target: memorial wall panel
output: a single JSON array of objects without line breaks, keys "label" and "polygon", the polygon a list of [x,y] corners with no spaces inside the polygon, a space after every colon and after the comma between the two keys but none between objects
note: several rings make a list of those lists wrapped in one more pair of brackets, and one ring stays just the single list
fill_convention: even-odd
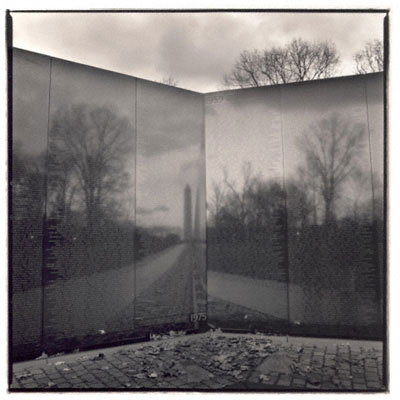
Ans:
[{"label": "memorial wall panel", "polygon": [[137,170],[136,213],[137,217],[136,242],[137,249],[136,288],[136,324],[144,330],[152,329],[153,333],[167,324],[173,330],[195,327],[197,320],[205,318],[205,259],[204,255],[205,239],[205,202],[203,112],[203,99],[200,94],[148,81],[138,80],[137,87]]},{"label": "memorial wall panel", "polygon": [[290,290],[289,294],[291,331],[297,333],[319,335],[365,337],[379,336],[379,311],[375,288],[377,247],[373,214],[373,194],[371,177],[370,132],[364,76],[360,76],[282,86],[283,131],[285,158],[285,176],[287,200]]},{"label": "memorial wall panel", "polygon": [[43,254],[42,250],[44,213],[46,200],[45,195],[47,136],[50,69],[50,59],[37,54],[13,49],[12,122],[13,131],[12,144],[12,187],[11,220],[12,226],[10,239],[12,243],[11,271],[12,283],[12,344],[14,357],[19,357],[24,354],[37,354],[40,350],[42,335],[42,276]]},{"label": "memorial wall panel", "polygon": [[261,329],[269,331],[286,329],[288,314],[287,291],[287,251],[284,183],[283,178],[283,159],[281,133],[280,87],[266,87],[205,94],[205,108],[208,223],[207,238],[208,296],[208,317],[217,326],[233,329]]},{"label": "memorial wall panel", "polygon": [[373,207],[374,229],[374,241],[376,246],[375,271],[375,288],[380,308],[377,317],[377,324],[383,326],[384,322],[385,291],[386,279],[386,235],[385,206],[385,183],[384,165],[385,161],[384,157],[385,141],[384,118],[384,78],[383,74],[370,74],[365,77],[365,84],[368,114],[369,136],[369,147],[371,162],[371,178],[373,193]]},{"label": "memorial wall panel", "polygon": [[130,335],[134,328],[134,297],[135,277],[134,262],[135,192],[135,78],[60,60],[53,58],[51,68],[50,123],[48,154],[47,204],[45,270],[44,327],[45,345],[48,351],[62,347],[72,348],[115,341]]}]

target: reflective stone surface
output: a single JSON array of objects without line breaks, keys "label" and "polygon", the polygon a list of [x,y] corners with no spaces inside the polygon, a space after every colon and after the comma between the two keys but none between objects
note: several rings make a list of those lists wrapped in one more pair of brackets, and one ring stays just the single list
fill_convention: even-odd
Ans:
[{"label": "reflective stone surface", "polygon": [[[50,120],[48,156],[47,198],[45,256],[44,339],[49,349],[67,345],[78,347],[80,342],[96,343],[109,340],[108,335],[132,330],[134,326],[133,307],[135,276],[134,266],[135,186],[135,101],[136,79],[60,60],[53,59],[51,69]],[[123,318],[118,318],[119,313],[130,305],[131,313]]]},{"label": "reflective stone surface", "polygon": [[41,339],[43,310],[42,309],[42,283],[44,214],[46,199],[46,164],[50,63],[49,58],[33,53],[14,50],[13,54],[12,121],[13,127],[12,150],[12,221],[11,239],[12,243],[12,335],[15,351],[22,353],[40,347]]},{"label": "reflective stone surface", "polygon": [[191,314],[205,312],[205,259],[204,255],[205,237],[204,167],[203,98],[199,94],[138,79],[137,90],[137,192],[136,199],[137,225],[136,236],[138,252],[137,263],[137,280],[136,323],[140,326],[154,326],[166,324],[188,324]]},{"label": "reflective stone surface", "polygon": [[287,257],[285,204],[280,87],[266,87],[207,94],[205,98],[206,144],[208,227],[207,249],[208,257],[208,275],[209,319],[232,328],[253,329],[260,324],[269,329],[286,324],[288,316],[287,289]]},{"label": "reflective stone surface", "polygon": [[168,331],[195,330],[206,326],[207,318],[214,327],[268,332],[362,338],[382,338],[385,275],[383,74],[376,74],[213,93],[205,95],[16,49],[13,53],[11,262],[13,358],[31,358],[41,354],[114,343]]}]

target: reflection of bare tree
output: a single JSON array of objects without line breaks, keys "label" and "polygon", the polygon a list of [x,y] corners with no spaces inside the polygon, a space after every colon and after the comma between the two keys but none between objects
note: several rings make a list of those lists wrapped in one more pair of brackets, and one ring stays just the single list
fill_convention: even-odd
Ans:
[{"label": "reflection of bare tree", "polygon": [[316,206],[314,202],[314,197],[311,192],[311,197],[308,192],[309,188],[308,184],[301,180],[298,181],[293,180],[286,182],[287,214],[288,230],[296,230],[296,231],[304,229],[309,224],[311,219],[313,224],[316,224],[315,220],[316,216]]},{"label": "reflection of bare tree", "polygon": [[36,218],[40,220],[43,216],[44,206],[45,183],[44,174],[44,166],[45,154],[34,156],[23,150],[21,142],[13,142],[13,177],[12,181],[13,189],[12,193],[13,197],[13,220],[22,220]]},{"label": "reflection of bare tree", "polygon": [[45,175],[44,171],[45,159],[45,153],[34,155],[29,150],[23,148],[23,144],[18,141],[13,141],[12,166],[12,203],[10,211],[11,213],[12,245],[13,249],[12,254],[12,291],[24,290],[41,285],[42,251],[43,227],[43,221],[45,198]]},{"label": "reflection of bare tree", "polygon": [[[251,226],[267,226],[271,224],[275,213],[283,208],[284,200],[284,192],[281,184],[274,179],[268,180],[262,179],[259,175],[254,173],[251,162],[245,162],[242,166],[241,183],[240,185],[230,177],[226,168],[224,170],[224,178],[220,185],[213,183],[213,191],[210,197],[210,215],[213,223],[216,227],[227,226],[231,224],[235,224],[237,229],[244,229],[245,234]],[[295,190],[294,185],[291,189]]]},{"label": "reflection of bare tree", "polygon": [[383,220],[383,184],[380,176],[375,172],[371,174],[370,170],[357,169],[349,185],[348,196],[344,200],[346,203],[346,217],[351,218],[355,221],[362,222],[371,222],[371,219],[376,220]]},{"label": "reflection of bare tree", "polygon": [[324,209],[325,222],[329,222],[335,220],[335,203],[339,199],[341,190],[344,183],[357,169],[357,159],[364,146],[364,126],[360,124],[352,124],[348,121],[340,118],[338,114],[334,113],[311,125],[307,131],[304,131],[298,142],[298,147],[303,151],[305,159],[305,169],[308,173],[311,180],[316,184],[317,190],[323,201]]},{"label": "reflection of bare tree", "polygon": [[215,182],[213,182],[212,189],[207,206],[208,206],[210,215],[210,221],[212,225],[217,226],[221,215],[221,211],[224,204],[224,198],[225,194],[223,188]]},{"label": "reflection of bare tree", "polygon": [[126,156],[132,149],[129,133],[131,129],[128,120],[120,117],[108,107],[91,107],[85,104],[79,104],[60,108],[54,116],[50,134],[49,159],[49,167],[52,201],[56,212],[67,216],[72,207],[84,209],[89,227],[99,218],[109,215],[114,215],[118,210],[119,203],[115,200],[126,184],[127,176],[125,169]]},{"label": "reflection of bare tree", "polygon": [[236,218],[237,218],[242,226],[245,226],[249,216],[250,211],[249,206],[250,206],[249,197],[250,192],[253,185],[255,181],[253,175],[252,166],[250,162],[245,162],[242,167],[242,176],[243,182],[240,190],[237,188],[234,181],[229,178],[227,169],[224,169],[224,183],[230,195],[230,211],[234,213]]}]

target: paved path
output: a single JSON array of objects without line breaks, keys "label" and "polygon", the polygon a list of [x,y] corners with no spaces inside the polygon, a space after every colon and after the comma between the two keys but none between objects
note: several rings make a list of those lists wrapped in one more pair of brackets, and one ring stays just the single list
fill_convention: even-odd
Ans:
[{"label": "paved path", "polygon": [[[172,255],[176,255],[176,259],[173,259],[172,264],[166,271],[160,274],[159,271],[151,271],[153,274],[146,274],[147,277],[146,284],[138,288],[136,297],[134,302],[132,301],[124,309],[122,313],[115,313],[115,318],[109,321],[110,326],[118,327],[121,322],[129,320],[134,313],[135,317],[134,325],[130,327],[136,330],[146,327],[149,328],[158,326],[164,324],[171,324],[184,322],[188,322],[189,314],[193,312],[192,275],[192,257],[188,249]],[[151,263],[146,264],[142,271],[147,271],[149,266],[156,268],[160,265],[162,271],[166,270],[164,264],[165,259],[161,257]],[[138,283],[144,280],[138,279]],[[139,267],[139,272],[138,277],[141,271]]]},{"label": "paved path", "polygon": [[[281,282],[270,280],[254,279],[249,277],[214,271],[209,270],[207,278],[208,290],[209,295],[250,309],[279,318],[287,319],[287,292],[288,284]],[[290,316],[291,320],[300,321],[304,319],[303,291],[301,287],[290,283]]]},{"label": "paved path", "polygon": [[384,370],[382,342],[349,341],[329,339],[269,337],[261,335],[237,335],[212,332],[197,335],[168,338],[163,340],[131,345],[14,364],[11,387],[12,391],[35,389],[50,390],[87,389],[110,390],[114,389],[135,390],[163,390],[168,389],[191,390],[238,390],[289,391],[293,390],[312,391],[368,391],[372,392],[385,391],[387,387]]},{"label": "paved path", "polygon": [[136,272],[136,286],[137,294],[141,293],[146,289],[162,275],[168,271],[177,261],[187,245],[185,244],[179,244],[179,245],[169,248],[153,256],[150,256],[137,263]]},{"label": "paved path", "polygon": [[[136,285],[134,269],[132,265],[115,270],[109,270],[87,276],[66,280],[56,280],[45,289],[44,313],[45,321],[45,335],[57,338],[69,338],[83,336],[90,334],[98,335],[101,331],[107,332],[111,329],[132,329],[133,323],[133,303],[136,287],[136,295],[140,295],[156,281],[173,267],[185,249],[186,244],[180,244],[142,260],[137,264],[136,273]],[[37,330],[40,325],[40,318],[31,325],[27,325],[30,321],[25,313],[20,313],[21,319],[15,319],[14,326],[14,337],[20,338],[20,341],[30,343],[33,337],[39,337]],[[41,288],[36,288],[25,292],[13,294],[14,310],[25,309],[29,304],[31,299],[41,298]],[[128,313],[129,317],[118,326],[112,326],[115,321],[115,316],[130,307],[132,311]]]}]

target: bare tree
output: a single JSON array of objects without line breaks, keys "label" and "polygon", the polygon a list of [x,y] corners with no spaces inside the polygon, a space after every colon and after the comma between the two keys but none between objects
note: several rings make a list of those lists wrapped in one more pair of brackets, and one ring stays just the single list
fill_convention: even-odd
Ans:
[{"label": "bare tree", "polygon": [[210,196],[210,199],[208,203],[210,215],[210,219],[211,223],[213,223],[215,227],[218,227],[221,211],[224,204],[225,193],[223,187],[215,182],[213,182],[212,188],[212,192]]},{"label": "bare tree", "polygon": [[[324,208],[324,204],[323,200],[320,195],[320,177],[318,171],[309,168],[306,162],[305,164],[299,166],[295,177],[293,183],[298,186],[301,191],[306,194],[306,201],[308,205],[309,209],[309,222],[314,225],[317,225],[323,219],[322,210]],[[300,142],[303,139],[299,139]],[[300,143],[298,147],[301,147]]]},{"label": "bare tree", "polygon": [[383,71],[384,63],[384,53],[383,42],[378,39],[365,43],[365,47],[354,55],[356,73],[363,74]]},{"label": "bare tree", "polygon": [[72,198],[84,207],[89,228],[97,220],[109,214],[115,215],[119,206],[117,199],[126,186],[128,176],[125,163],[127,154],[133,150],[132,146],[133,142],[128,136],[131,129],[128,119],[120,117],[108,107],[91,107],[85,104],[79,104],[59,109],[54,118],[50,134],[49,157],[49,189],[52,194],[53,208],[57,212],[65,212],[66,208],[71,206]]},{"label": "bare tree", "polygon": [[357,159],[364,145],[363,141],[365,129],[362,124],[351,124],[348,120],[340,118],[337,113],[333,113],[326,118],[324,118],[315,123],[310,125],[309,129],[302,134],[298,141],[298,147],[303,151],[305,160],[305,167],[314,180],[318,193],[322,199],[324,207],[325,224],[335,220],[335,204],[340,196],[340,192],[343,184],[357,169]]},{"label": "bare tree", "polygon": [[329,42],[312,43],[301,39],[296,39],[283,47],[274,47],[270,49],[266,49],[261,52],[255,50],[242,52],[230,72],[224,76],[223,81],[224,85],[228,87],[251,87],[282,83],[311,80],[330,77],[334,74],[340,59],[334,44]]},{"label": "bare tree", "polygon": [[242,87],[240,88],[261,86],[267,84],[266,79],[261,72],[262,68],[262,55],[256,50],[251,51],[243,51],[240,55],[234,66],[229,74],[224,75],[223,82],[226,87]]},{"label": "bare tree", "polygon": [[231,201],[232,211],[233,211],[243,227],[246,225],[250,210],[249,209],[249,196],[251,192],[251,189],[254,184],[255,180],[253,174],[252,166],[250,162],[244,162],[242,168],[242,175],[243,183],[239,189],[234,181],[229,178],[227,169],[224,169],[224,183],[228,191],[231,196]]},{"label": "bare tree", "polygon": [[300,179],[298,180],[289,180],[286,184],[286,195],[287,203],[286,201],[288,224],[290,230],[301,230],[310,224],[310,218],[315,225],[316,223],[316,206],[314,202],[315,198],[312,191],[312,185],[311,188],[309,182]]},{"label": "bare tree", "polygon": [[253,184],[249,191],[248,221],[251,226],[266,229],[270,229],[275,226],[285,223],[284,219],[285,194],[284,189],[280,181],[276,178],[266,179],[259,176],[253,179]]},{"label": "bare tree", "polygon": [[23,143],[16,140],[13,144],[13,156],[12,160],[13,164],[12,169],[13,174],[12,185],[12,198],[14,211],[13,214],[13,221],[21,221],[28,226],[28,221],[32,220],[35,225],[43,218],[45,199],[45,152],[38,155],[33,155],[23,149]]},{"label": "bare tree", "polygon": [[179,83],[179,81],[173,77],[171,76],[164,76],[161,81],[159,82],[166,85],[178,87]]}]

